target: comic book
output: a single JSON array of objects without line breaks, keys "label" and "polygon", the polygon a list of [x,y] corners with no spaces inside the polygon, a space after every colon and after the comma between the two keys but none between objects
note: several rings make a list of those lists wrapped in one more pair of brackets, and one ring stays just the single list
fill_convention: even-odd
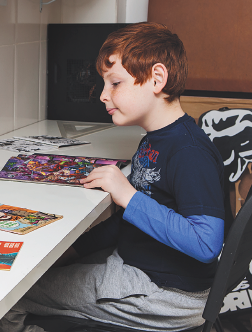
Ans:
[{"label": "comic book", "polygon": [[9,271],[11,268],[15,260],[17,255],[21,248],[24,242],[0,241],[0,270],[4,270]]},{"label": "comic book", "polygon": [[35,136],[14,137],[7,139],[0,140],[0,148],[11,151],[18,152],[28,153],[43,152],[50,150],[54,150],[58,148],[69,146],[86,144],[90,144],[90,142],[77,140],[78,139],[70,139],[61,137],[45,135]]},{"label": "comic book", "polygon": [[90,142],[86,141],[82,141],[80,140],[67,138],[55,136],[45,135],[41,135],[37,136],[31,136],[15,137],[14,135],[14,138],[18,139],[25,140],[33,142],[36,142],[44,144],[51,145],[58,147],[70,146],[86,144],[90,144]]},{"label": "comic book", "polygon": [[82,186],[79,181],[83,178],[87,177],[91,171],[95,168],[107,165],[116,165],[121,168],[127,165],[130,161],[128,160],[114,159],[72,156],[48,154],[36,154],[30,155],[20,154],[17,156],[11,157],[0,172],[0,179],[11,180],[35,182],[40,183],[59,184],[77,186]]},{"label": "comic book", "polygon": [[36,211],[24,208],[16,207],[8,205],[0,204],[0,231],[6,231],[18,234],[25,234],[51,223],[64,217],[63,216]]}]

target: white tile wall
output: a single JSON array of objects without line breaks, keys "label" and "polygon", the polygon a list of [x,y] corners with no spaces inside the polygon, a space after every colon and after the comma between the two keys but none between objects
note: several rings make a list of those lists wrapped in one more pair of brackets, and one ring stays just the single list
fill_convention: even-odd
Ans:
[{"label": "white tile wall", "polygon": [[15,48],[12,44],[7,46],[1,46],[0,49],[0,109],[0,133],[4,133],[10,131],[14,129],[14,97],[13,99],[14,93],[14,64]]},{"label": "white tile wall", "polygon": [[41,42],[40,53],[40,57],[39,86],[39,120],[45,120],[47,115],[47,107],[46,109],[47,103],[47,89],[46,91],[47,83],[47,77],[46,72],[47,74],[47,41],[45,40]]},{"label": "white tile wall", "polygon": [[[129,22],[137,21],[138,17],[135,12],[135,0],[57,0],[52,3],[42,7],[42,12],[40,12],[40,0],[5,0],[0,3],[0,135],[10,131],[30,124],[46,118],[46,75],[47,59],[46,55],[47,37],[47,23],[114,23],[125,20]],[[137,10],[138,13],[143,13],[147,6],[148,0],[137,0],[138,5]],[[49,0],[44,0],[44,2],[49,2]]]},{"label": "white tile wall", "polygon": [[40,17],[41,15],[39,9],[39,1],[35,0],[17,0],[17,12],[16,35],[16,43],[34,42],[40,40]]},{"label": "white tile wall", "polygon": [[39,0],[5,0],[6,5],[0,5],[0,135],[12,130],[22,127],[46,118],[46,50],[47,28],[48,23],[61,23],[61,0],[58,0],[49,5],[44,5],[41,14],[40,11]]},{"label": "white tile wall", "polygon": [[32,43],[24,43],[16,45],[15,77],[15,91],[14,96],[15,104],[14,121],[14,125],[15,129],[31,124],[39,120],[39,69],[40,47],[40,42],[34,42]]},{"label": "white tile wall", "polygon": [[14,44],[15,40],[15,32],[16,12],[16,0],[12,1],[8,1],[6,5],[7,6],[0,6],[0,45],[9,45]]}]

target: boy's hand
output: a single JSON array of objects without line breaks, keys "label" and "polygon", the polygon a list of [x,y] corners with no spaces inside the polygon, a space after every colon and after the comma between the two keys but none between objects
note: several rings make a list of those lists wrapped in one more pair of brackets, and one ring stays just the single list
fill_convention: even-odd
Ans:
[{"label": "boy's hand", "polygon": [[101,188],[105,191],[109,192],[111,195],[113,200],[116,204],[125,208],[128,204],[133,195],[135,194],[136,190],[129,182],[117,166],[111,165],[103,166],[95,169],[85,178],[80,180],[80,183],[84,184],[84,188]]}]

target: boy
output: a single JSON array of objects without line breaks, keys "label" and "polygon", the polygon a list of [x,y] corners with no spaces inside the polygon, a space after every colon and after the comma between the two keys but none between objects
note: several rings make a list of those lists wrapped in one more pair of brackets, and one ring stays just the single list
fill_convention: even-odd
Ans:
[{"label": "boy", "polygon": [[84,260],[80,263],[51,269],[39,280],[2,320],[2,332],[39,331],[34,326],[24,331],[21,323],[27,311],[43,315],[56,314],[88,318],[151,331],[171,330],[178,331],[201,325],[203,321],[201,316],[215,271],[217,258],[223,244],[224,214],[222,186],[223,168],[221,157],[215,147],[204,133],[182,109],[179,100],[180,95],[183,91],[187,74],[187,60],[182,42],[163,25],[154,23],[138,23],[126,27],[111,34],[101,48],[97,62],[97,69],[104,79],[104,89],[100,97],[116,125],[138,125],[144,128],[147,132],[132,160],[132,170],[129,182],[117,167],[107,166],[96,169],[86,178],[81,180],[85,188],[100,187],[111,194],[115,203],[122,207],[118,212],[83,235],[75,242],[68,252],[77,257],[83,257],[97,252],[102,253],[104,249],[113,248],[113,252],[101,262],[95,254],[96,264],[84,264]]}]

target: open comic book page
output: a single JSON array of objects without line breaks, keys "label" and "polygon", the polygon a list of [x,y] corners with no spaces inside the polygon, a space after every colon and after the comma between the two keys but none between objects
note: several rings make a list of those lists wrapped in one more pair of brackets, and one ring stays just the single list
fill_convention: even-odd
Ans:
[{"label": "open comic book page", "polygon": [[19,137],[15,137],[13,138],[31,141],[41,143],[55,146],[59,147],[70,146],[86,144],[90,144],[91,143],[87,141],[83,141],[75,139],[71,139],[62,137],[45,135],[42,135],[38,136],[29,136]]},{"label": "open comic book page", "polygon": [[107,165],[117,165],[120,169],[129,163],[129,160],[110,159],[102,158],[85,157],[69,156],[49,154],[39,154],[27,155],[21,154],[15,157],[11,157],[0,172],[0,179],[23,181],[48,183],[53,184],[60,184],[76,186],[82,186],[79,181],[83,178],[87,177],[91,171],[95,168]]},{"label": "open comic book page", "polygon": [[30,153],[47,151],[54,150],[61,147],[71,146],[75,145],[90,144],[90,142],[71,139],[66,139],[66,138],[44,135],[42,136],[16,137],[8,139],[0,140],[0,148],[11,151],[18,152]]},{"label": "open comic book page", "polygon": [[33,210],[1,204],[0,207],[0,231],[6,231],[18,234],[25,234],[62,218],[64,217],[60,215],[51,214]]},{"label": "open comic book page", "polygon": [[55,150],[58,147],[47,145],[37,142],[28,141],[24,139],[15,138],[11,138],[9,139],[5,139],[0,141],[0,148],[6,150],[17,152],[33,153],[35,152]]},{"label": "open comic book page", "polygon": [[21,248],[23,244],[23,242],[4,241],[0,241],[0,270],[4,270],[9,271],[15,260],[17,255]]}]

